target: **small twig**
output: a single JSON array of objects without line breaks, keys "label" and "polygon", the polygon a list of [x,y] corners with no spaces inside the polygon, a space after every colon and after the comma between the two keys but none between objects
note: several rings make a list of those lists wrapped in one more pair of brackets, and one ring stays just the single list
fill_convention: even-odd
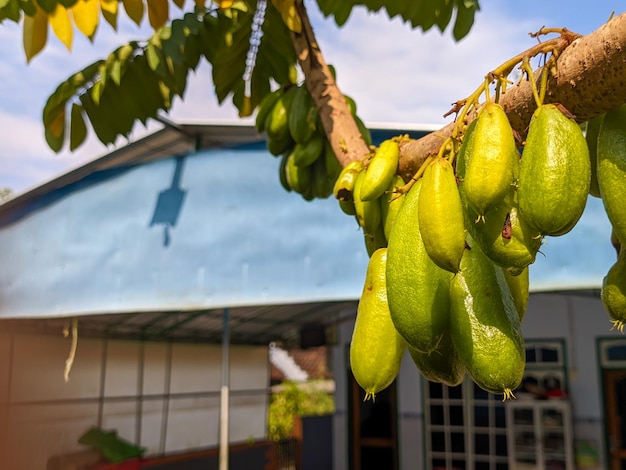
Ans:
[{"label": "small twig", "polygon": [[71,320],[71,332],[69,325],[65,326],[63,333],[66,338],[71,334],[71,342],[70,351],[66,360],[64,372],[64,379],[66,383],[69,382],[69,374],[72,368],[76,354],[78,338],[78,321],[76,317]]}]

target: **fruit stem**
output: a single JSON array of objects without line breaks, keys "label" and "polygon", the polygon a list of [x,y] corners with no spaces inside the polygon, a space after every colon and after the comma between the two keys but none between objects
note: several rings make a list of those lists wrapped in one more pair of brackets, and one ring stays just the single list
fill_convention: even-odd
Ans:
[{"label": "fruit stem", "polygon": [[[533,96],[535,100],[537,107],[539,107],[543,104],[543,100],[541,98],[539,93],[534,75],[534,72],[530,64],[530,59],[527,57],[523,57],[521,68],[523,72],[527,74],[528,80],[531,84]],[[543,75],[546,76],[545,72]]]}]

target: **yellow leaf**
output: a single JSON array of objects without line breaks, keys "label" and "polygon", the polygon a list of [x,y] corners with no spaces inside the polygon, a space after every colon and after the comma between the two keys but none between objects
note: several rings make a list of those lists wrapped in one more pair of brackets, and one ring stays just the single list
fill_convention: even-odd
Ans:
[{"label": "yellow leaf", "polygon": [[183,8],[185,1],[186,0],[173,0],[176,6],[181,9]]},{"label": "yellow leaf", "polygon": [[148,16],[150,24],[155,30],[159,28],[165,24],[169,18],[169,0],[147,0],[148,8]]},{"label": "yellow leaf", "polygon": [[99,22],[100,12],[99,8],[100,4],[98,0],[77,0],[75,4],[70,8],[76,25],[79,31],[80,31],[91,40],[95,34]]},{"label": "yellow leaf", "polygon": [[123,4],[126,12],[131,19],[139,26],[143,18],[144,12],[144,4],[143,0],[123,0]]},{"label": "yellow leaf", "polygon": [[214,1],[218,6],[218,7],[223,9],[232,7],[233,1],[234,0],[214,0]]},{"label": "yellow leaf", "polygon": [[57,2],[54,12],[49,15],[49,20],[52,30],[60,41],[66,46],[68,50],[71,50],[73,38],[73,28],[68,10],[64,6]]},{"label": "yellow leaf", "polygon": [[43,49],[47,42],[48,20],[48,15],[40,8],[36,2],[33,3],[36,9],[33,16],[24,15],[23,34],[23,45],[27,61],[28,62]]},{"label": "yellow leaf", "polygon": [[301,19],[296,9],[295,4],[295,0],[272,0],[273,5],[275,6],[280,13],[282,18],[284,22],[291,31],[298,33],[302,32],[302,26]]},{"label": "yellow leaf", "polygon": [[112,26],[114,30],[117,30],[117,19],[118,7],[119,3],[118,0],[100,0],[100,6],[104,19]]},{"label": "yellow leaf", "polygon": [[49,123],[48,128],[49,132],[56,138],[62,138],[65,131],[65,108],[60,108],[51,122]]}]

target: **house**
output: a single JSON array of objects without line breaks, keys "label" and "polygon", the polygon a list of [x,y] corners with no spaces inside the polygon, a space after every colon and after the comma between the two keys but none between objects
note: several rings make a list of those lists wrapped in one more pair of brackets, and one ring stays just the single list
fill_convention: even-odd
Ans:
[{"label": "house", "polygon": [[[270,374],[269,345],[276,340],[287,347],[327,345],[335,388],[336,412],[332,419],[333,468],[337,470],[375,468],[451,468],[500,470],[509,467],[509,458],[520,462],[517,468],[574,468],[575,453],[599,468],[621,468],[620,453],[609,454],[606,442],[618,442],[625,398],[620,388],[626,375],[626,341],[611,328],[599,299],[600,281],[616,257],[609,241],[610,229],[599,200],[591,199],[581,222],[568,236],[548,240],[531,271],[532,294],[524,324],[527,345],[529,390],[557,388],[567,394],[567,400],[536,400],[521,396],[509,404],[466,383],[453,389],[424,381],[406,356],[397,382],[373,402],[365,402],[349,371],[347,351],[367,263],[362,236],[353,220],[340,212],[332,199],[306,202],[278,185],[278,161],[269,155],[261,138],[250,126],[216,125],[171,125],[0,205],[0,455],[10,468],[43,469],[52,457],[81,450],[77,439],[92,426],[116,430],[120,436],[146,449],[146,455],[163,455],[218,446],[222,434],[233,444],[264,438]],[[432,129],[378,126],[372,133],[375,141],[403,133],[417,138]],[[67,383],[64,379],[65,365],[76,348]],[[227,420],[219,407],[226,395],[230,407]]]}]

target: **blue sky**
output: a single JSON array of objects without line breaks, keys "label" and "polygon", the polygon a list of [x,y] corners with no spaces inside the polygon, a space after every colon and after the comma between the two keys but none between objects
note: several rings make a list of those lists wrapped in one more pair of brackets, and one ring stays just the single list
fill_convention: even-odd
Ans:
[{"label": "blue sky", "polygon": [[[387,123],[444,125],[443,116],[453,102],[468,95],[480,82],[484,74],[509,57],[535,43],[527,34],[543,26],[566,27],[583,35],[591,32],[607,20],[613,11],[618,14],[626,10],[622,2],[605,0],[587,1],[532,0],[528,1],[483,0],[473,29],[468,37],[458,43],[453,42],[450,32],[440,33],[434,29],[426,34],[410,28],[397,20],[389,21],[385,14],[372,15],[359,8],[354,11],[345,27],[339,30],[332,21],[322,18],[312,1],[307,1],[319,42],[328,62],[335,65],[341,90],[356,99],[360,115],[366,123]],[[77,151],[56,154],[47,148],[43,135],[41,113],[46,100],[59,83],[75,71],[100,58],[119,45],[131,39],[147,37],[150,33],[147,27],[138,28],[127,20],[120,19],[120,32],[116,35],[107,24],[101,24],[93,44],[75,33],[73,52],[69,52],[50,33],[47,48],[27,66],[21,44],[21,27],[8,22],[0,26],[0,187],[8,186],[18,194],[111,151],[93,137]],[[184,101],[177,101],[168,118],[178,122],[241,121],[230,105],[218,106],[212,92],[209,67],[204,64],[190,80]],[[133,139],[158,129],[158,125],[152,124],[146,129],[139,123],[134,129]],[[127,141],[119,139],[117,145],[124,145]]]}]

